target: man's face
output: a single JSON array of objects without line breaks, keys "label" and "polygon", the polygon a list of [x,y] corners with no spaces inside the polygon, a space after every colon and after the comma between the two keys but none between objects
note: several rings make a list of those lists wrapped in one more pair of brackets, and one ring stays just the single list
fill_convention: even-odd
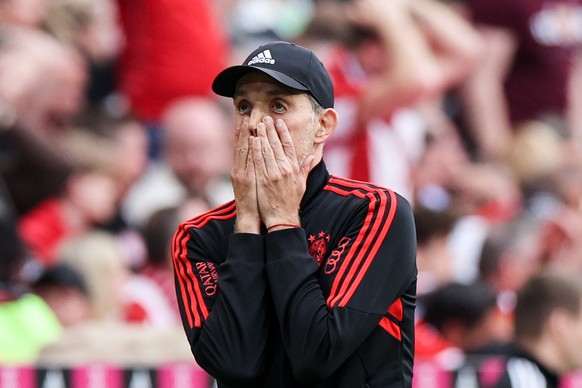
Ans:
[{"label": "man's face", "polygon": [[314,135],[318,128],[318,122],[317,117],[314,113],[311,101],[306,93],[292,89],[286,87],[267,75],[260,72],[253,72],[245,75],[238,82],[233,99],[235,108],[236,122],[237,127],[241,127],[244,122],[248,120],[250,132],[255,135],[256,126],[266,116],[270,116],[273,120],[282,119],[285,123],[293,140],[298,161],[300,165],[304,158],[314,151]]},{"label": "man's face", "polygon": [[172,106],[162,122],[165,131],[164,158],[178,179],[192,196],[204,196],[209,183],[218,178],[228,173],[232,163],[231,158],[229,130],[232,124],[223,114],[216,105],[209,101],[203,100],[187,100]]}]

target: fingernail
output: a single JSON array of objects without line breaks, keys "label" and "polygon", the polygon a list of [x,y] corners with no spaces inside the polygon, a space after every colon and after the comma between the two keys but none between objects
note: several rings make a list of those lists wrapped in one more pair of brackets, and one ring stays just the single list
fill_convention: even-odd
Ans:
[{"label": "fingernail", "polygon": [[275,125],[279,127],[283,125],[283,121],[282,119],[278,119],[275,121]]},{"label": "fingernail", "polygon": [[264,117],[263,118],[263,122],[266,123],[270,123],[272,120],[270,116],[266,116]]},{"label": "fingernail", "polygon": [[265,130],[265,124],[263,123],[259,123],[257,126],[257,130]]}]

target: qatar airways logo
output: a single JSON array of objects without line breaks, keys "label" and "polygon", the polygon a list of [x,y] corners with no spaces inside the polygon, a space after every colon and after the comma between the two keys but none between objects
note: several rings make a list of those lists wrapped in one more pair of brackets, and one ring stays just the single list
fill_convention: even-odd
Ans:
[{"label": "qatar airways logo", "polygon": [[275,59],[273,59],[269,49],[267,49],[253,57],[247,64],[249,66],[254,64],[261,63],[269,64],[273,64],[275,63]]},{"label": "qatar airways logo", "polygon": [[217,288],[218,276],[215,265],[209,262],[197,262],[196,265],[196,269],[201,282],[204,293],[208,296],[212,296],[216,294]]}]

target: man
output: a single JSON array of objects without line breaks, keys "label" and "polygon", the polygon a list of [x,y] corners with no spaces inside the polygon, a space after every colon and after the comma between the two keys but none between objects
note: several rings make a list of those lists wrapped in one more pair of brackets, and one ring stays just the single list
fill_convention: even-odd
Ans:
[{"label": "man", "polygon": [[205,210],[223,203],[233,198],[232,187],[228,176],[232,160],[231,144],[232,128],[229,117],[222,106],[214,99],[203,97],[186,97],[173,101],[162,113],[160,124],[165,136],[161,144],[161,159],[151,163],[143,176],[133,188],[124,203],[124,211],[134,224],[144,226],[155,212],[163,208],[177,206],[195,207]]},{"label": "man", "polygon": [[[410,200],[416,193],[413,180],[416,169],[425,150],[427,136],[431,136],[433,149],[445,135],[450,155],[456,136],[440,109],[440,101],[448,89],[460,82],[474,66],[480,51],[480,37],[471,25],[447,5],[435,0],[364,0],[344,2],[326,0],[317,2],[316,13],[302,38],[308,40],[310,47],[317,47],[325,55],[324,60],[333,79],[335,91],[335,107],[342,119],[333,137],[326,143],[326,164],[331,173],[351,178],[368,181],[392,188]],[[321,34],[327,29],[336,42],[328,43],[325,50],[321,48]]]},{"label": "man", "polygon": [[230,45],[228,40],[226,24],[221,21],[219,2],[204,0],[145,0],[138,3],[121,0],[113,0],[118,12],[120,25],[125,43],[116,62],[116,87],[128,100],[132,115],[147,124],[150,141],[150,157],[155,160],[161,157],[164,135],[164,129],[160,127],[160,121],[165,110],[173,101],[190,96],[206,97],[212,94],[210,86],[214,74],[224,66],[229,55]]},{"label": "man", "polygon": [[579,275],[572,272],[546,271],[533,276],[525,284],[518,294],[515,312],[515,335],[516,351],[507,361],[505,373],[495,387],[500,388],[557,388],[561,377],[582,367],[582,283]]},{"label": "man", "polygon": [[467,356],[480,356],[506,354],[512,327],[507,314],[500,310],[497,304],[497,296],[494,290],[488,284],[476,282],[466,284],[453,281],[441,285],[429,293],[420,297],[419,304],[424,311],[423,315],[423,322],[435,329],[443,338],[462,351]]},{"label": "man", "polygon": [[514,135],[523,129],[522,124],[534,120],[563,123],[564,129],[557,130],[558,134],[565,135],[578,154],[581,146],[582,128],[580,114],[582,110],[582,89],[579,84],[582,67],[580,15],[582,11],[582,0],[518,0],[510,2],[502,0],[467,0],[464,7],[484,39],[485,53],[474,70],[461,89],[462,106],[466,107],[464,114],[468,130],[475,141],[481,158],[498,159],[511,147]]},{"label": "man", "polygon": [[218,387],[410,387],[413,367],[413,320],[417,271],[415,261],[416,239],[411,207],[399,194],[372,184],[330,176],[322,159],[324,143],[332,134],[338,122],[330,76],[318,58],[309,50],[287,42],[275,42],[258,47],[241,65],[228,68],[215,77],[212,88],[217,94],[234,98],[236,120],[233,167],[231,171],[235,200],[181,224],[174,237],[173,252],[178,299],[184,326],[194,355],[199,364],[218,380]]},{"label": "man", "polygon": [[27,280],[23,276],[23,266],[28,264],[27,251],[25,246],[21,240],[16,228],[17,214],[3,180],[0,175],[0,340],[0,365],[30,364],[35,362],[41,350],[60,336],[62,332],[62,326],[51,308],[43,299],[29,292]]},{"label": "man", "polygon": [[[180,185],[184,188],[186,197],[201,197],[210,203],[213,207],[232,199],[232,189],[227,177],[231,164],[232,128],[230,122],[230,116],[226,113],[221,105],[212,99],[197,97],[190,97],[174,101],[164,112],[161,122],[165,135],[162,150],[163,158]],[[210,132],[208,128],[216,128]]]}]

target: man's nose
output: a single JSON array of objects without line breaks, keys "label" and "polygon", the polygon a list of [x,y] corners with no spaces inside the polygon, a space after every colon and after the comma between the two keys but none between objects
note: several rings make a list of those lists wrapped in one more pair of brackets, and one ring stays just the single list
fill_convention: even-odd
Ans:
[{"label": "man's nose", "polygon": [[255,129],[256,130],[257,126],[267,114],[264,110],[259,107],[253,107],[249,117],[249,129],[254,133]]}]

